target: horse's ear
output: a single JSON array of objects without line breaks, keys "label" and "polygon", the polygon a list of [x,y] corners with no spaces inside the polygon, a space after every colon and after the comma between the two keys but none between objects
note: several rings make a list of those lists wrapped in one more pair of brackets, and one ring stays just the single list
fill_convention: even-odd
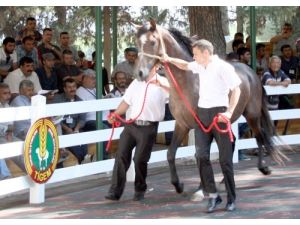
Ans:
[{"label": "horse's ear", "polygon": [[156,30],[156,21],[152,18],[150,18],[150,22],[151,28],[149,29],[153,30]]}]

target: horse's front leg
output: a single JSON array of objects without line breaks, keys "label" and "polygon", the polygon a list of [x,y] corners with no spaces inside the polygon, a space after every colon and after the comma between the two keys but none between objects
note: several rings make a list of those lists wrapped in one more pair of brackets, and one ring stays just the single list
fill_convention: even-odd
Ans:
[{"label": "horse's front leg", "polygon": [[182,193],[184,189],[184,184],[182,183],[180,183],[177,173],[175,161],[176,154],[178,146],[180,146],[184,138],[188,131],[188,129],[186,128],[180,127],[176,122],[175,127],[175,128],[170,146],[169,146],[167,154],[167,158],[170,170],[171,179],[171,183],[173,184],[175,188],[177,193]]}]

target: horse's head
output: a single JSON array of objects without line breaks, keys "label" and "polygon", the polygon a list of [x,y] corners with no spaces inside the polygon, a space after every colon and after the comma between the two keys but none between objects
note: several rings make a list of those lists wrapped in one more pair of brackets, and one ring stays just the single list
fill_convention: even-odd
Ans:
[{"label": "horse's head", "polygon": [[158,28],[154,20],[151,20],[145,24],[141,26],[135,25],[136,30],[137,44],[137,45],[140,50],[140,52],[138,58],[136,62],[136,70],[135,72],[137,76],[137,79],[142,80],[146,80],[152,68],[158,63],[159,59],[152,57],[148,55],[158,56],[162,56],[163,52],[161,41],[161,34],[158,30]]}]

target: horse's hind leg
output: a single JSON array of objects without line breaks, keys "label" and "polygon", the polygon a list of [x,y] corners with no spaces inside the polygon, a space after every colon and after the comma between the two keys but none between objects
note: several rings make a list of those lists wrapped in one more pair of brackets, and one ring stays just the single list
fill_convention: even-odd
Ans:
[{"label": "horse's hind leg", "polygon": [[264,132],[260,125],[260,120],[257,118],[253,118],[251,119],[247,119],[247,121],[255,136],[258,146],[258,162],[257,166],[259,171],[265,175],[269,175],[271,174],[271,170],[269,168],[266,164],[266,162],[264,159],[264,148],[269,145],[268,140],[267,136],[266,138]]},{"label": "horse's hind leg", "polygon": [[170,146],[169,146],[167,154],[167,158],[170,170],[171,179],[171,183],[173,184],[175,188],[177,193],[182,193],[184,188],[184,184],[179,182],[179,179],[177,173],[175,162],[175,158],[178,146],[181,144],[184,138],[188,131],[188,129],[186,128],[180,127],[176,122],[175,127],[175,128]]}]

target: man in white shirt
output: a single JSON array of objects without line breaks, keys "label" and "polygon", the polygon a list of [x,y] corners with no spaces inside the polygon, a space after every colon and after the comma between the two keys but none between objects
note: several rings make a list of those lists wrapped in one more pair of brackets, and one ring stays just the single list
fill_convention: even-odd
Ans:
[{"label": "man in white shirt", "polygon": [[165,112],[165,105],[169,98],[168,89],[169,84],[167,80],[156,73],[159,65],[155,65],[152,69],[146,81],[139,81],[135,79],[130,85],[126,91],[120,104],[112,116],[108,118],[108,122],[113,123],[115,120],[115,114],[120,115],[124,115],[130,106],[131,109],[129,118],[134,119],[140,114],[144,100],[144,95],[148,82],[150,82],[145,103],[144,108],[141,114],[133,124],[125,124],[124,129],[120,136],[119,144],[114,166],[111,186],[106,197],[104,198],[111,200],[119,200],[124,190],[126,181],[126,173],[130,165],[132,152],[133,148],[136,146],[134,158],[136,176],[135,177],[135,192],[133,200],[138,201],[144,199],[144,195],[147,188],[146,180],[147,172],[147,167],[151,154],[152,148],[156,138],[159,121],[163,120]]},{"label": "man in white shirt", "polygon": [[34,63],[32,58],[26,56],[21,58],[20,63],[20,68],[17,69],[9,73],[7,77],[5,78],[4,83],[8,84],[11,92],[12,94],[12,99],[19,94],[19,86],[22,80],[31,80],[34,85],[34,92],[35,94],[42,89],[37,75],[34,71]]},{"label": "man in white shirt", "polygon": [[[186,70],[190,70],[194,73],[199,75],[199,86],[198,117],[206,128],[213,122],[214,117],[220,113],[218,120],[220,129],[226,129],[224,116],[230,121],[233,112],[238,102],[240,94],[240,90],[239,86],[241,81],[235,71],[233,66],[222,60],[217,55],[213,55],[213,45],[207,40],[202,39],[195,42],[192,47],[195,61],[188,62],[181,59],[171,58],[166,55],[164,57],[164,61],[169,62],[181,69]],[[218,204],[222,202],[221,196],[217,193],[212,166],[210,160],[210,148],[213,138],[215,138],[219,149],[219,155],[221,168],[224,176],[225,184],[227,191],[227,201],[226,210],[231,211],[235,210],[235,199],[236,199],[232,157],[233,155],[232,143],[230,141],[229,135],[220,133],[216,129],[212,129],[208,134],[197,126],[195,130],[196,154],[197,163],[199,168],[200,176],[205,192],[209,193],[209,199],[207,209],[208,214],[213,212]],[[231,98],[228,97],[231,90]]]},{"label": "man in white shirt", "polygon": [[0,82],[7,76],[9,72],[17,68],[17,55],[15,50],[16,42],[15,44],[15,39],[11,37],[6,37],[3,41],[3,47],[0,48]]}]

